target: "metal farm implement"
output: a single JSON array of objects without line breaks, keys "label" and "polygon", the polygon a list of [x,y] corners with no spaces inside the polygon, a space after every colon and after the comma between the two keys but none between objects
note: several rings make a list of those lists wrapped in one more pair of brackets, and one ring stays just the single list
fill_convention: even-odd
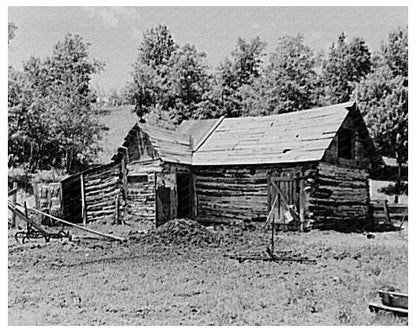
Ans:
[{"label": "metal farm implement", "polygon": [[26,204],[25,205],[25,212],[22,211],[8,203],[8,208],[16,214],[20,218],[25,221],[27,226],[26,231],[20,231],[15,234],[15,238],[18,243],[24,243],[31,239],[40,239],[44,238],[46,242],[49,242],[51,238],[59,238],[57,239],[69,238],[70,235],[69,232],[61,230],[56,233],[52,233],[47,231],[38,224],[29,218],[27,211]]}]

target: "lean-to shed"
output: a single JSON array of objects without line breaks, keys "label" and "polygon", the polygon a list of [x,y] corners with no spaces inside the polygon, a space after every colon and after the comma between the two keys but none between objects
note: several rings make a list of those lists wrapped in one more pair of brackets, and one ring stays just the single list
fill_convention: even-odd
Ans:
[{"label": "lean-to shed", "polygon": [[192,145],[191,136],[143,124],[136,124],[129,132],[118,152],[113,158],[113,162],[125,164],[126,171],[125,188],[128,213],[133,215],[148,229],[159,225],[173,218],[180,217],[195,217],[195,192],[193,176],[191,171],[192,157]]}]

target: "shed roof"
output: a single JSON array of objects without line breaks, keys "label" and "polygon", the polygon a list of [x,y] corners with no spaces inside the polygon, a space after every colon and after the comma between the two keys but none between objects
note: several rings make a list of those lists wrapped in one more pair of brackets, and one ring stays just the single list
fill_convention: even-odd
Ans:
[{"label": "shed roof", "polygon": [[219,121],[219,119],[206,119],[202,120],[190,120],[184,121],[177,127],[176,132],[191,136],[193,143],[193,147],[197,147],[216,125]]},{"label": "shed roof", "polygon": [[108,111],[104,114],[100,116],[100,123],[104,125],[106,128],[102,138],[98,143],[102,150],[97,155],[93,162],[99,165],[103,165],[108,163],[117,151],[129,130],[133,127],[138,120],[136,113],[132,112],[132,106],[123,106]]},{"label": "shed roof", "polygon": [[[290,113],[259,117],[225,118],[192,156],[192,165],[228,165],[285,163],[315,161],[321,160],[326,150],[336,134],[354,103],[350,102],[341,104]],[[193,123],[192,126],[196,132],[197,123]],[[204,120],[197,120],[205,126]]]},{"label": "shed roof", "polygon": [[185,134],[145,124],[140,124],[139,126],[148,136],[153,148],[155,149],[159,156],[164,161],[185,164],[192,164],[192,149],[190,136]]}]

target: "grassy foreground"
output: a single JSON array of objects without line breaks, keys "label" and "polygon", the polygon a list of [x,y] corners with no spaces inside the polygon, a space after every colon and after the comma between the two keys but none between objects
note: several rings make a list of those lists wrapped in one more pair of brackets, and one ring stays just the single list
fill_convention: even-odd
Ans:
[{"label": "grassy foreground", "polygon": [[397,318],[389,314],[368,312],[368,302],[378,301],[376,289],[391,286],[407,294],[407,229],[399,232],[376,233],[374,239],[368,239],[361,234],[344,234],[331,231],[313,231],[309,233],[279,233],[277,250],[289,250],[317,261],[317,265],[253,261],[239,262],[223,255],[234,253],[264,251],[268,238],[259,232],[232,233],[230,243],[217,246],[200,247],[147,244],[142,241],[131,241],[121,244],[95,240],[56,241],[46,244],[41,241],[18,246],[11,238],[9,244],[8,303],[9,325],[407,325],[407,318]]}]

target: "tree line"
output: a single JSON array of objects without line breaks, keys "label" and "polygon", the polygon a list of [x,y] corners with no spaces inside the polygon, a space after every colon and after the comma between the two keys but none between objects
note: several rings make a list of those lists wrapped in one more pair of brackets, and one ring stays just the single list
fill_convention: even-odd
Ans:
[{"label": "tree line", "polygon": [[[381,154],[397,159],[400,164],[407,162],[408,70],[408,36],[407,27],[397,29],[389,34],[378,51],[372,53],[363,38],[350,38],[342,32],[327,51],[317,52],[307,45],[303,35],[286,35],[278,38],[276,48],[268,53],[266,42],[259,37],[249,40],[239,38],[230,55],[216,68],[209,67],[206,54],[190,44],[178,45],[167,26],[159,25],[146,31],[139,46],[136,60],[132,67],[131,80],[118,92],[114,89],[109,98],[113,105],[131,104],[141,120],[162,127],[173,129],[184,120],[214,118],[224,115],[228,117],[255,116],[293,112],[304,109],[356,100],[367,122],[370,132]],[[99,110],[96,93],[90,86],[91,77],[104,69],[104,63],[89,58],[88,45],[80,36],[66,35],[65,40],[55,45],[51,56],[43,60],[33,57],[26,61],[22,72],[9,66],[9,160],[15,165],[28,165],[32,168],[42,169],[52,167],[64,168],[71,172],[87,166],[98,151],[97,143],[102,129],[99,124]],[[9,41],[13,38],[16,28],[9,25]]]},{"label": "tree line", "polygon": [[153,124],[172,129],[187,119],[215,118],[224,115],[228,117],[257,116],[290,112],[355,100],[364,116],[376,145],[382,155],[394,158],[399,162],[399,169],[408,159],[408,29],[400,27],[388,35],[378,51],[372,53],[364,40],[358,36],[350,39],[342,32],[326,52],[317,52],[306,44],[303,35],[286,35],[278,38],[276,48],[267,55],[266,51],[267,43],[259,37],[249,40],[239,38],[231,54],[215,70],[207,65],[206,54],[197,50],[195,46],[188,44],[181,46],[177,44],[167,26],[160,25],[146,31],[139,47],[137,59],[133,66],[132,79],[125,89],[127,100],[135,106],[135,110],[139,117]]}]

